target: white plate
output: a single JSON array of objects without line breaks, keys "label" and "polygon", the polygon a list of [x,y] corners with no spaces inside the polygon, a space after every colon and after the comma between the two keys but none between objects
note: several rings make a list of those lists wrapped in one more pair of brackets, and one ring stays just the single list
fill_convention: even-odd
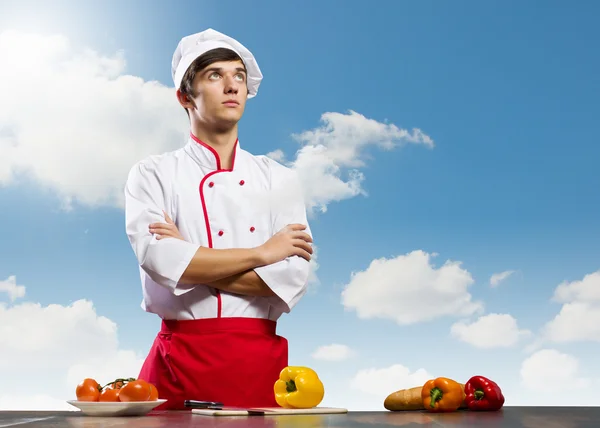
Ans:
[{"label": "white plate", "polygon": [[131,402],[91,402],[72,400],[66,402],[80,409],[85,415],[94,416],[141,416],[146,414],[161,404],[167,401],[166,399],[159,399],[155,401]]}]

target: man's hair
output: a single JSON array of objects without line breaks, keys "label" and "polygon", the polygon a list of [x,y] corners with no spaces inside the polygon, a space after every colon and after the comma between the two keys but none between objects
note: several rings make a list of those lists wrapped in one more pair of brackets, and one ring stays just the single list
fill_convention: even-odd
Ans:
[{"label": "man's hair", "polygon": [[[182,95],[187,95],[191,97],[195,96],[193,85],[194,80],[197,74],[215,62],[226,61],[238,61],[243,62],[239,55],[231,49],[223,48],[216,48],[206,52],[194,60],[188,68],[182,78],[181,84],[179,89]],[[185,110],[189,117],[189,112],[185,109]]]}]

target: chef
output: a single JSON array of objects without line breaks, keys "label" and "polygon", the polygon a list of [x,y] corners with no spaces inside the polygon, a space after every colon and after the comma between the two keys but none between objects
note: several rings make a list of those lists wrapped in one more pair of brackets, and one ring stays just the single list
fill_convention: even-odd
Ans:
[{"label": "chef", "polygon": [[190,120],[189,138],[180,149],[142,159],[131,168],[125,187],[126,233],[139,263],[143,296],[142,309],[161,318],[161,326],[138,376],[156,385],[160,396],[169,400],[159,409],[184,409],[183,400],[219,401],[228,406],[254,407],[275,406],[273,386],[281,370],[288,365],[288,342],[276,332],[277,321],[283,313],[289,313],[306,292],[312,248],[312,238],[299,180],[294,171],[265,156],[256,156],[245,150],[238,139],[238,123],[243,114],[247,100],[256,96],[263,76],[254,55],[239,42],[219,32],[210,29],[182,38],[173,56],[172,72],[177,98]]}]

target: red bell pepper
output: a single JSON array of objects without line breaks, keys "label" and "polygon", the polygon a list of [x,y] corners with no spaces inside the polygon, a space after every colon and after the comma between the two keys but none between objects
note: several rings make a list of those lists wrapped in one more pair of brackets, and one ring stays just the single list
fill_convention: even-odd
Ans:
[{"label": "red bell pepper", "polygon": [[465,395],[466,393],[465,403],[470,411],[493,411],[498,410],[503,406],[505,399],[499,386],[493,381],[482,376],[474,376],[469,379],[465,385]]}]

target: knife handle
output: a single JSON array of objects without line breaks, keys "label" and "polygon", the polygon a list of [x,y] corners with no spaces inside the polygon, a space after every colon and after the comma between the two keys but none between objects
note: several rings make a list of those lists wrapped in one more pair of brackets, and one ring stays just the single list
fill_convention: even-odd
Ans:
[{"label": "knife handle", "polygon": [[188,400],[184,400],[184,407],[197,408],[222,407],[223,403],[211,401]]}]

